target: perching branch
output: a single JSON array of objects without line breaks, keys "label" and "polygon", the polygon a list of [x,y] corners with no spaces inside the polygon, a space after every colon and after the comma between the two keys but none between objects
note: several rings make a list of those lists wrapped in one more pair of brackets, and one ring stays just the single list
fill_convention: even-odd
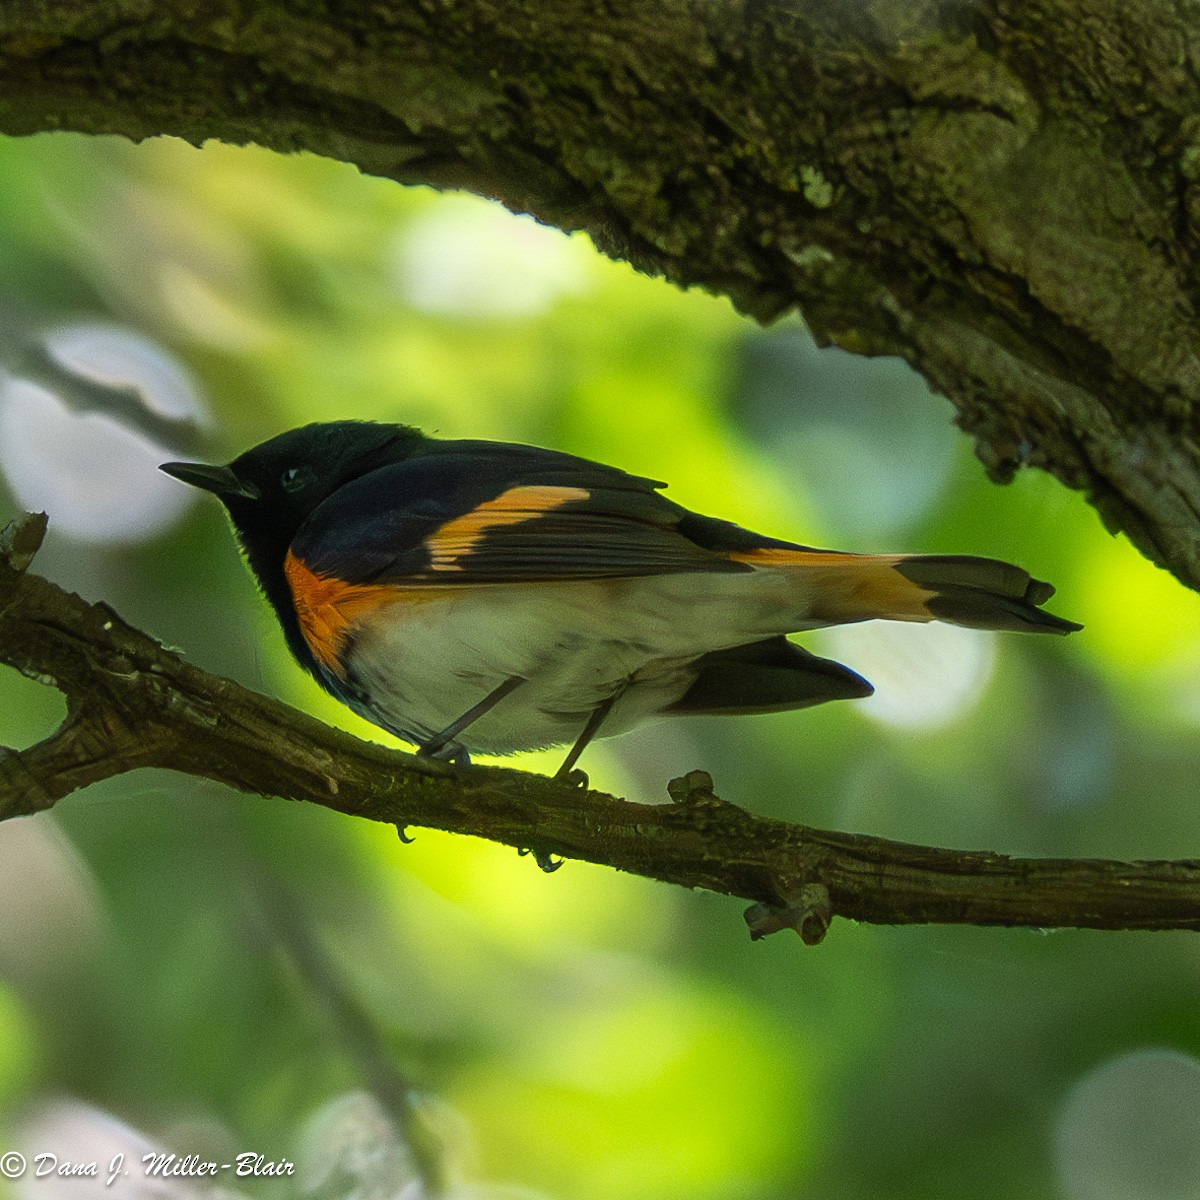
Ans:
[{"label": "perching branch", "polygon": [[1146,862],[1012,859],[1002,855],[927,848],[756,817],[714,795],[710,778],[700,771],[671,783],[672,805],[639,805],[599,792],[578,790],[523,771],[477,767],[465,771],[361,741],[280,703],[195,668],[100,604],[90,604],[27,570],[45,534],[44,515],[14,521],[0,536],[0,660],[65,693],[68,717],[52,736],[25,751],[0,750],[0,820],[40,812],[80,787],[141,767],[167,768],[220,781],[240,791],[300,800],[399,827],[421,826],[477,836],[549,856],[586,860],[663,881],[752,900],[746,915],[753,937],[792,927],[811,945],[821,940],[833,916],[887,924],[928,922],[1112,929],[1200,929],[1200,861]]}]

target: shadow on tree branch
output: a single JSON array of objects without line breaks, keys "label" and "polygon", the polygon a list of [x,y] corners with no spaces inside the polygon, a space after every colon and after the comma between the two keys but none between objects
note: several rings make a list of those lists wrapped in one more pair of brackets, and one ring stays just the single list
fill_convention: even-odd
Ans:
[{"label": "shadow on tree branch", "polygon": [[0,536],[0,661],[65,693],[68,715],[54,735],[22,752],[0,747],[0,820],[37,813],[86,785],[142,767],[166,768],[219,781],[241,791],[307,802],[404,828],[413,825],[472,835],[532,851],[543,863],[552,855],[587,861],[663,881],[749,899],[746,917],[753,938],[790,927],[809,945],[821,941],[834,915],[883,924],[935,923],[1112,929],[1200,929],[1200,860],[1119,863],[1105,860],[1016,859],[996,854],[924,847],[759,818],[715,795],[711,778],[698,770],[669,784],[670,805],[638,804],[517,770],[477,767],[465,770],[364,742],[275,701],[193,667],[102,605],[89,603],[28,571],[46,530],[44,514],[15,520]]}]

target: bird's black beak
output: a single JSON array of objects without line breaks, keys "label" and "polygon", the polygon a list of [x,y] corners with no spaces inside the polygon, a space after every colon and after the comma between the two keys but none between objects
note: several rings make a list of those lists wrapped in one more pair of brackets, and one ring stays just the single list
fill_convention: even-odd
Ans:
[{"label": "bird's black beak", "polygon": [[261,499],[261,494],[257,488],[239,479],[229,467],[187,462],[168,462],[159,467],[163,472],[192,486],[215,493],[220,496],[239,496],[250,499]]}]

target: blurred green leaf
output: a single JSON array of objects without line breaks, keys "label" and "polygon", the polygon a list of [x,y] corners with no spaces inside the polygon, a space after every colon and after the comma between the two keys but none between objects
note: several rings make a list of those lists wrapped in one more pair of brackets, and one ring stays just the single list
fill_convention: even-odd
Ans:
[{"label": "blurred green leaf", "polygon": [[[1097,1061],[1156,1042],[1196,1055],[1194,938],[835,927],[819,950],[779,937],[750,946],[736,904],[571,862],[551,877],[509,849],[421,831],[408,847],[390,829],[147,773],[66,800],[52,817],[71,854],[48,836],[13,845],[23,903],[0,890],[9,936],[0,987],[0,1119],[7,1125],[48,1093],[80,1096],[153,1135],[211,1120],[274,1157],[293,1149],[299,1129],[367,1083],[333,1012],[312,993],[260,899],[278,887],[376,1029],[378,1055],[461,1111],[478,1160],[454,1150],[456,1178],[516,1183],[557,1200],[638,1197],[733,1200],[1057,1197],[1050,1143],[1061,1103]],[[0,327],[27,330],[87,317],[136,331],[183,362],[217,415],[209,452],[219,462],[293,424],[349,416],[408,422],[444,436],[514,439],[558,447],[668,481],[673,499],[776,536],[856,550],[974,553],[1014,560],[1060,588],[1051,608],[1088,626],[1064,643],[1014,636],[922,644],[854,626],[823,642],[899,696],[930,701],[920,724],[847,703],[758,718],[667,720],[588,751],[594,784],[662,803],[666,779],[696,766],[712,771],[721,794],[758,812],[912,840],[1043,854],[1184,856],[1195,853],[1200,695],[1198,601],[1104,530],[1082,498],[1030,471],[1003,490],[989,484],[944,404],[902,366],[817,350],[794,319],[764,333],[736,316],[726,301],[679,291],[476,199],[401,188],[316,158],[161,140],[141,145],[66,136],[0,141]],[[391,740],[328,698],[294,665],[214,502],[198,504],[159,540],[135,547],[76,543],[54,524],[36,567],[147,628],[194,659],[381,742]],[[22,746],[50,731],[64,710],[54,691],[0,671],[0,744]],[[528,755],[520,765],[551,770],[553,755]]]}]

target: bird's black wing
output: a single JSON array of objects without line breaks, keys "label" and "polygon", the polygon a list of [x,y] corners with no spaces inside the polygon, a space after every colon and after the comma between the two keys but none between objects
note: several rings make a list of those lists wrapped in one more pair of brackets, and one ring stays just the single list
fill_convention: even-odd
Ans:
[{"label": "bird's black wing", "polygon": [[507,582],[610,578],[686,572],[738,572],[752,569],[728,556],[730,550],[771,543],[737,527],[701,518],[659,494],[660,483],[570,455],[507,443],[431,441],[421,453],[375,470],[339,488],[312,512],[294,539],[290,552],[315,574],[354,583],[439,586]]},{"label": "bird's black wing", "polygon": [[836,699],[862,698],[871,695],[874,688],[857,673],[832,660],[817,657],[781,636],[706,654],[696,661],[696,679],[687,692],[666,711],[678,714],[729,715],[774,712],[808,707]]}]

